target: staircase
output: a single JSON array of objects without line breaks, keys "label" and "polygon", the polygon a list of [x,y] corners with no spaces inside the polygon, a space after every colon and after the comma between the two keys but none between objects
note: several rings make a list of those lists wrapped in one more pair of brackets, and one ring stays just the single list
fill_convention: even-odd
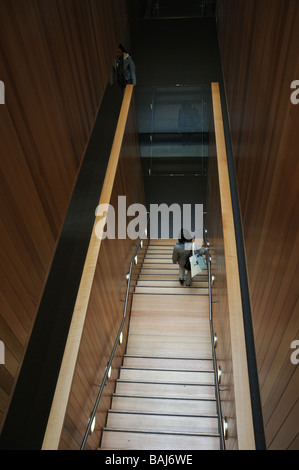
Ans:
[{"label": "staircase", "polygon": [[171,258],[174,241],[153,240],[148,249],[134,294],[133,299],[127,350],[116,386],[108,416],[106,426],[103,430],[100,449],[147,449],[182,449],[210,449],[215,450],[220,448],[216,408],[215,389],[209,321],[209,306],[207,273],[202,273],[194,279],[191,287],[181,286],[178,280],[178,266],[173,264]]}]

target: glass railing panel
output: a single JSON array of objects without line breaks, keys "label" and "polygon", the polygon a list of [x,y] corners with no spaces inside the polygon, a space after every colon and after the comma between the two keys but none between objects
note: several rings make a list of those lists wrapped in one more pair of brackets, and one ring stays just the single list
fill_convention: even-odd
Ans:
[{"label": "glass railing panel", "polygon": [[158,18],[171,18],[202,17],[206,17],[215,16],[216,0],[153,0],[151,7],[151,17]]},{"label": "glass railing panel", "polygon": [[170,175],[184,174],[193,175],[206,175],[208,151],[209,131],[209,126],[211,111],[211,98],[210,87],[205,85],[177,85],[173,86],[153,87],[136,87],[136,105],[140,147],[144,175],[155,175],[159,174]]}]

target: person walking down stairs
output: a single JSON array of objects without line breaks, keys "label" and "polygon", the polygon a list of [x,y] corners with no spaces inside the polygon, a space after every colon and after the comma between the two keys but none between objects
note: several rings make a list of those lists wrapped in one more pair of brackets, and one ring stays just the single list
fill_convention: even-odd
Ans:
[{"label": "person walking down stairs", "polygon": [[[190,234],[186,229],[182,228],[180,232],[178,241],[174,247],[172,256],[172,260],[174,264],[179,263],[179,281],[182,286],[184,284],[185,272],[186,270],[186,286],[191,286],[192,282],[191,272],[191,268],[185,266],[188,260],[188,259],[192,252],[192,243],[193,241]],[[205,249],[200,249],[200,247],[195,244],[194,250],[201,255],[205,254]]]}]

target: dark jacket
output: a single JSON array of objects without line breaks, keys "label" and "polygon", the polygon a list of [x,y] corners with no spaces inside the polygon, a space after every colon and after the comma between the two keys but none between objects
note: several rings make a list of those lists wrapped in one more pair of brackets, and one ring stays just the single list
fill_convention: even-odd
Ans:
[{"label": "dark jacket", "polygon": [[[119,59],[115,59],[113,65],[110,75],[110,82],[113,83],[117,80],[120,81],[121,79],[121,85],[124,86],[127,84],[136,84],[135,64],[134,63],[131,57],[128,53],[124,53],[123,55],[123,59],[122,64]],[[118,70],[121,65],[123,67],[122,76],[123,77],[119,77]]]},{"label": "dark jacket", "polygon": [[[178,263],[180,267],[185,267],[186,262],[188,257],[193,254],[192,253],[192,243],[190,242],[183,243],[177,242],[173,249],[172,260],[174,264]],[[205,249],[201,249],[197,244],[195,244],[194,249],[195,252],[201,255],[205,254]]]}]

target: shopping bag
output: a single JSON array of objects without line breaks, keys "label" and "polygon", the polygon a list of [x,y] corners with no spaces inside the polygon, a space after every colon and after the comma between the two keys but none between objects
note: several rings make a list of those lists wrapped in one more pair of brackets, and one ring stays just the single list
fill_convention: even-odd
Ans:
[{"label": "shopping bag", "polygon": [[202,270],[206,269],[206,263],[202,255],[198,255],[198,261],[200,266]]},{"label": "shopping bag", "polygon": [[193,277],[201,273],[202,271],[202,270],[199,263],[198,257],[199,256],[195,254],[195,255],[190,256],[191,273],[191,277]]},{"label": "shopping bag", "polygon": [[203,268],[204,270],[206,266],[203,258],[201,255],[194,252],[194,243],[192,243],[192,256],[189,257],[190,264],[191,270],[191,277],[193,277],[201,273],[202,271]]}]

